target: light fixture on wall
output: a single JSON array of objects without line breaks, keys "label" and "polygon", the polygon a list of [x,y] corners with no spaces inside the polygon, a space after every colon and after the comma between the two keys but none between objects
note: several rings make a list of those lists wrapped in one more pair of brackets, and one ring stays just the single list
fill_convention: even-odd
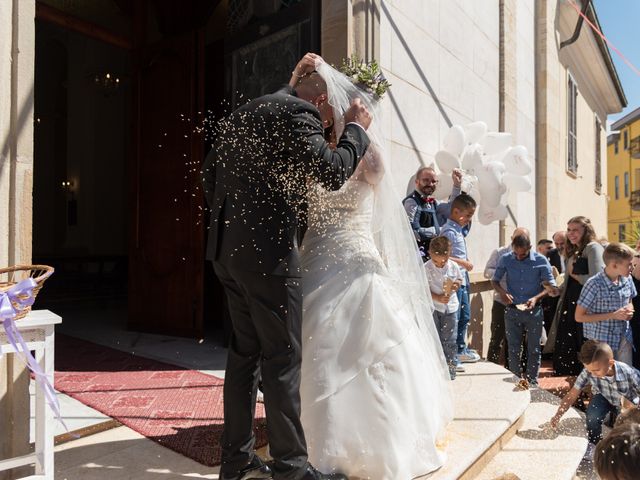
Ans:
[{"label": "light fixture on wall", "polygon": [[75,197],[75,185],[73,181],[65,180],[61,182],[63,191],[66,193],[67,199],[67,223],[69,226],[73,226],[77,225],[77,201]]},{"label": "light fixture on wall", "polygon": [[92,75],[92,80],[95,86],[102,92],[105,97],[109,96],[114,93],[120,88],[121,82],[121,78],[117,75],[111,72],[99,72]]}]

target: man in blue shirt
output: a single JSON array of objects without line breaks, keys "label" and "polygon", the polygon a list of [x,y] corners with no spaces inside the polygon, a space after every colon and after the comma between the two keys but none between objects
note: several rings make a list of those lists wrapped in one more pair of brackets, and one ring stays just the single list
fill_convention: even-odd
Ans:
[{"label": "man in blue shirt", "polygon": [[[537,378],[540,364],[541,352],[540,342],[543,325],[543,312],[538,300],[547,295],[547,291],[543,285],[547,285],[554,295],[558,294],[548,259],[540,254],[532,250],[530,239],[524,235],[517,235],[512,240],[512,251],[503,255],[498,262],[492,281],[492,286],[499,295],[506,306],[505,325],[508,353],[509,370],[519,376],[523,375],[520,359],[522,337],[526,332],[527,340],[527,366],[526,378],[530,385],[537,385]],[[506,275],[507,290],[500,285],[500,280]]]}]

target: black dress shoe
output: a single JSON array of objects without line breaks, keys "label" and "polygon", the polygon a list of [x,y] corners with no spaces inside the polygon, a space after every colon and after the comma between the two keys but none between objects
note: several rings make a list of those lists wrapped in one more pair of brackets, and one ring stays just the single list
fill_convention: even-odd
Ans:
[{"label": "black dress shoe", "polygon": [[253,459],[248,465],[238,472],[232,473],[224,473],[220,476],[220,480],[255,480],[272,479],[272,469],[264,463],[259,457],[255,456]]},{"label": "black dress shoe", "polygon": [[348,480],[348,477],[342,474],[338,473],[325,474],[320,472],[314,468],[311,464],[308,464],[306,470],[304,474],[300,480]]}]

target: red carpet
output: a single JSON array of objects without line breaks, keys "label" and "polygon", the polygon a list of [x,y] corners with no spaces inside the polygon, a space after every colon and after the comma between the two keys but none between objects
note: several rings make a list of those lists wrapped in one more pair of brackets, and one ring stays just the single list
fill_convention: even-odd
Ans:
[{"label": "red carpet", "polygon": [[[140,357],[120,351],[63,335],[56,335],[55,384],[56,389],[103,413],[164,446],[208,466],[220,464],[220,439],[223,423],[223,380],[213,376]],[[258,404],[256,415],[257,448],[267,444],[263,405]]]}]

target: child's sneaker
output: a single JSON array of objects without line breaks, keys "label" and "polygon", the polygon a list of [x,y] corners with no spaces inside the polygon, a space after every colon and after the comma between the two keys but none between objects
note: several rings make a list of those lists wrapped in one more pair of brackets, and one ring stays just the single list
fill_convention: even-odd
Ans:
[{"label": "child's sneaker", "polygon": [[463,363],[475,363],[479,361],[481,357],[475,352],[469,349],[465,349],[463,352],[458,354],[458,360]]},{"label": "child's sneaker", "polygon": [[466,371],[464,367],[461,363],[457,363],[455,369],[456,372],[459,373],[464,372]]}]

